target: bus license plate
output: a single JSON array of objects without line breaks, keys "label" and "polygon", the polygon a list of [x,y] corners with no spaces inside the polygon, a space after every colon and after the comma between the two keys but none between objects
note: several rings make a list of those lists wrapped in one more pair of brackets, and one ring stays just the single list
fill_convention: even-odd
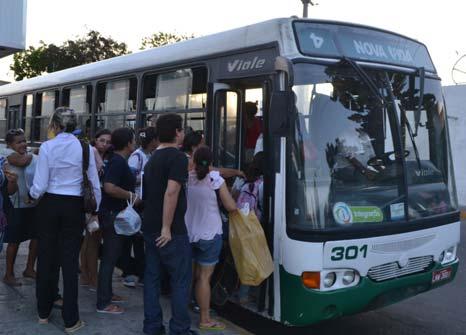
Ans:
[{"label": "bus license plate", "polygon": [[441,281],[446,280],[450,278],[452,273],[452,268],[447,268],[445,269],[444,269],[433,272],[432,277],[432,283],[436,283]]}]

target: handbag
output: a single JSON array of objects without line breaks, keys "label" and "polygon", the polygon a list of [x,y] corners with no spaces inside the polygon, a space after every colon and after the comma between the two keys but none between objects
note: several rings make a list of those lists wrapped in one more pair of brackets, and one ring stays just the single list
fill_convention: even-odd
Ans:
[{"label": "handbag", "polygon": [[134,208],[134,204],[136,200],[136,197],[133,201],[133,197],[131,194],[129,202],[127,199],[127,207],[123,210],[119,212],[115,219],[114,223],[114,227],[116,234],[121,235],[127,236],[131,236],[139,232],[141,228],[141,218]]},{"label": "handbag", "polygon": [[88,177],[87,173],[89,166],[89,161],[90,153],[89,144],[82,140],[79,140],[81,144],[83,153],[82,168],[83,179],[82,184],[83,206],[84,212],[91,214],[96,212],[97,207],[97,203],[94,192],[93,187]]}]

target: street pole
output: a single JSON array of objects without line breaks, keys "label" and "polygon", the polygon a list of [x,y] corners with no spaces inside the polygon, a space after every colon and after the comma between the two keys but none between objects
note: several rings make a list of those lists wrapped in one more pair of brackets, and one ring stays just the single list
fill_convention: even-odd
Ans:
[{"label": "street pole", "polygon": [[309,4],[313,6],[316,5],[312,0],[301,0],[303,4],[303,18],[308,18],[308,10]]}]

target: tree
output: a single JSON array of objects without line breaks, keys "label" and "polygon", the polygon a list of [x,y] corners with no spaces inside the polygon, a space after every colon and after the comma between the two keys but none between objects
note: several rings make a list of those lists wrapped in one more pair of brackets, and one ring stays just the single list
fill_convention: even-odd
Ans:
[{"label": "tree", "polygon": [[58,46],[54,44],[47,44],[41,40],[38,48],[30,47],[23,52],[18,53],[14,55],[13,64],[9,67],[15,74],[15,79],[20,80],[27,78],[31,78],[45,73],[49,73],[80,65],[95,62],[101,60],[123,55],[128,53],[127,45],[116,41],[109,37],[104,37],[98,31],[91,30],[83,37],[72,40],[65,41],[62,45]]},{"label": "tree", "polygon": [[143,50],[145,49],[159,47],[165,45],[179,42],[185,40],[191,39],[195,37],[193,34],[189,35],[163,32],[157,32],[150,36],[143,38],[140,49]]}]

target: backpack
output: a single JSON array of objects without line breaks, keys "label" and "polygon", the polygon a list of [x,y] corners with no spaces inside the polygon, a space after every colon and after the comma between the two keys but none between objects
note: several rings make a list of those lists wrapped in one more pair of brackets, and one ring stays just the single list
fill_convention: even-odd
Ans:
[{"label": "backpack", "polygon": [[259,179],[254,182],[245,182],[241,188],[237,201],[237,205],[238,209],[243,208],[247,203],[250,210],[254,210],[257,217],[260,221],[262,217],[262,212],[260,208],[259,201],[259,187],[263,180]]}]

